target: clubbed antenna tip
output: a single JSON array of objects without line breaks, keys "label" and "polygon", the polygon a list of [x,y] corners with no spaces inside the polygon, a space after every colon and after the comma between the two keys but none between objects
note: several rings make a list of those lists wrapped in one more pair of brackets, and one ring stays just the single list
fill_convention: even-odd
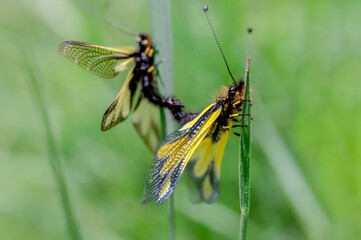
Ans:
[{"label": "clubbed antenna tip", "polygon": [[208,6],[206,4],[203,8],[203,10],[206,14],[208,11]]}]

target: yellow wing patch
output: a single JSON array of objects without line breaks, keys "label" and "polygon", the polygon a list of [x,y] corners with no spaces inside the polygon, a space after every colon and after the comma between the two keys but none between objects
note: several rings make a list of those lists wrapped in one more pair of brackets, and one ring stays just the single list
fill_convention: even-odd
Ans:
[{"label": "yellow wing patch", "polygon": [[219,180],[220,175],[220,171],[223,157],[224,152],[228,139],[230,131],[226,131],[224,132],[222,132],[222,134],[216,148],[215,163],[215,168],[216,170],[215,175]]},{"label": "yellow wing patch", "polygon": [[206,137],[201,143],[196,150],[192,157],[192,161],[195,161],[195,163],[193,171],[193,175],[198,178],[204,176],[208,169],[210,164],[214,157],[215,151],[214,143],[211,137]]},{"label": "yellow wing patch", "polygon": [[220,169],[224,151],[228,139],[229,133],[228,131],[216,130],[214,127],[213,131],[219,131],[220,136],[217,140],[214,135],[214,132],[210,131],[209,135],[205,137],[193,155],[191,161],[189,165],[189,170],[198,190],[199,194],[199,200],[208,203],[212,203],[217,199],[219,190]]}]

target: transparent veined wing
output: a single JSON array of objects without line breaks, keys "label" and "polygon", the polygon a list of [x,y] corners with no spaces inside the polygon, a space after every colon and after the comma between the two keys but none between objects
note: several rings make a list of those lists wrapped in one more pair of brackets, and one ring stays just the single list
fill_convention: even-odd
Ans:
[{"label": "transparent veined wing", "polygon": [[101,130],[104,131],[108,130],[114,126],[121,122],[127,118],[132,108],[132,100],[134,93],[135,90],[128,85],[131,83],[134,76],[133,71],[130,71],[122,87],[116,97],[112,103],[108,108],[104,114],[102,119],[101,126]]},{"label": "transparent veined wing", "polygon": [[152,103],[146,98],[141,96],[132,114],[132,122],[134,127],[145,143],[154,154],[160,145],[161,132],[160,119],[160,111],[158,107]]},{"label": "transparent veined wing", "polygon": [[114,48],[102,46],[94,44],[77,41],[64,41],[59,46],[59,53],[85,69],[89,71],[98,76],[109,79],[115,77],[122,71],[128,67],[135,60],[130,56],[135,53],[136,49],[129,47]]},{"label": "transparent veined wing", "polygon": [[213,124],[219,116],[222,110],[222,104],[218,104],[216,102],[211,104],[194,119],[183,126],[183,127],[169,135],[156,154],[154,162],[148,176],[142,200],[142,203],[147,203],[156,197],[156,203],[160,204],[167,200],[174,190],[177,183],[187,164],[193,153],[211,128]]}]

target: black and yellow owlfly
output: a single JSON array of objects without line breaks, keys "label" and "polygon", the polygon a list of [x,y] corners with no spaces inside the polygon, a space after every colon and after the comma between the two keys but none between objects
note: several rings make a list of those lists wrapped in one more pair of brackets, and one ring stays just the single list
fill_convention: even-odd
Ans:
[{"label": "black and yellow owlfly", "polygon": [[242,80],[236,82],[233,77],[225,57],[207,14],[208,7],[204,6],[203,10],[205,14],[210,27],[228,71],[233,81],[232,85],[228,87],[224,87],[221,91],[218,98],[194,118],[194,114],[182,114],[184,124],[181,128],[169,135],[159,148],[156,154],[150,171],[147,180],[142,199],[142,203],[148,203],[154,199],[157,204],[161,204],[169,198],[173,192],[182,174],[187,166],[195,182],[199,192],[200,200],[210,204],[215,201],[218,195],[221,163],[226,144],[228,140],[229,133],[231,132],[239,136],[239,134],[230,130],[234,127],[242,127],[243,125],[233,123],[240,122],[239,116],[244,115],[240,112],[244,102],[249,100],[245,98],[245,82]]},{"label": "black and yellow owlfly", "polygon": [[202,200],[208,203],[214,202],[217,197],[221,163],[224,151],[231,128],[239,125],[234,125],[234,122],[238,122],[237,118],[240,114],[241,108],[244,101],[244,81],[241,79],[238,83],[234,83],[229,87],[222,90],[219,97],[199,114],[197,117],[187,123],[179,129],[168,136],[156,153],[154,161],[148,176],[142,200],[142,203],[147,203],[155,199],[156,203],[160,204],[167,200],[174,191],[180,177],[188,163],[190,163],[192,175],[198,186]]},{"label": "black and yellow owlfly", "polygon": [[[102,131],[108,130],[124,120],[128,117],[129,113],[133,110],[132,119],[133,124],[140,135],[151,150],[155,151],[159,145],[160,133],[160,127],[159,112],[153,111],[155,106],[165,107],[171,110],[176,119],[179,120],[183,116],[181,111],[182,105],[179,101],[173,98],[169,98],[163,99],[159,96],[156,85],[156,69],[154,63],[155,48],[150,37],[146,34],[140,34],[137,38],[138,48],[128,47],[123,47],[115,48],[77,41],[65,41],[59,45],[59,53],[94,74],[101,77],[108,79],[114,78],[121,72],[132,66],[133,66],[115,99],[105,112],[102,119],[101,126]],[[139,98],[134,106],[133,101],[134,95],[139,90]]]}]

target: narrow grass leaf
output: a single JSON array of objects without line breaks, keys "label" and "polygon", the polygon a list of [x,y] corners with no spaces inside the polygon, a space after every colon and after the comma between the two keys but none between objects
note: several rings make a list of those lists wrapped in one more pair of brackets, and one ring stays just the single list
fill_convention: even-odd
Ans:
[{"label": "narrow grass leaf", "polygon": [[41,114],[41,119],[42,119],[46,134],[46,141],[49,154],[49,161],[54,178],[56,184],[59,190],[61,201],[62,206],[65,216],[66,222],[71,239],[76,240],[82,240],[77,221],[74,214],[72,205],[69,194],[69,191],[66,183],[64,171],[58,151],[56,147],[54,136],[51,127],[50,122],[45,104],[37,78],[36,70],[35,59],[31,51],[27,56],[25,66],[28,72],[32,87],[33,93],[35,97],[35,105],[38,106]]},{"label": "narrow grass leaf", "polygon": [[239,194],[241,215],[240,218],[240,239],[246,239],[247,231],[247,225],[249,212],[250,200],[250,169],[251,147],[251,111],[250,88],[250,65],[251,61],[249,53],[249,47],[250,35],[252,31],[249,27],[248,32],[247,57],[246,69],[245,74],[245,100],[243,104],[241,121],[243,126],[241,132],[239,147],[240,151],[239,156]]},{"label": "narrow grass leaf", "polygon": [[[173,55],[172,42],[171,27],[170,4],[170,0],[149,0],[150,17],[152,29],[152,35],[155,43],[157,43],[157,49],[159,52],[157,56],[157,61],[161,60],[163,62],[158,67],[159,75],[161,76],[162,84],[158,83],[158,87],[164,86],[161,92],[164,96],[169,96],[173,95]],[[174,194],[170,197],[168,215],[169,222],[170,240],[175,240],[175,217]],[[167,135],[174,131],[174,127],[172,123],[172,116],[166,112],[161,110],[162,128],[163,141]]]}]

